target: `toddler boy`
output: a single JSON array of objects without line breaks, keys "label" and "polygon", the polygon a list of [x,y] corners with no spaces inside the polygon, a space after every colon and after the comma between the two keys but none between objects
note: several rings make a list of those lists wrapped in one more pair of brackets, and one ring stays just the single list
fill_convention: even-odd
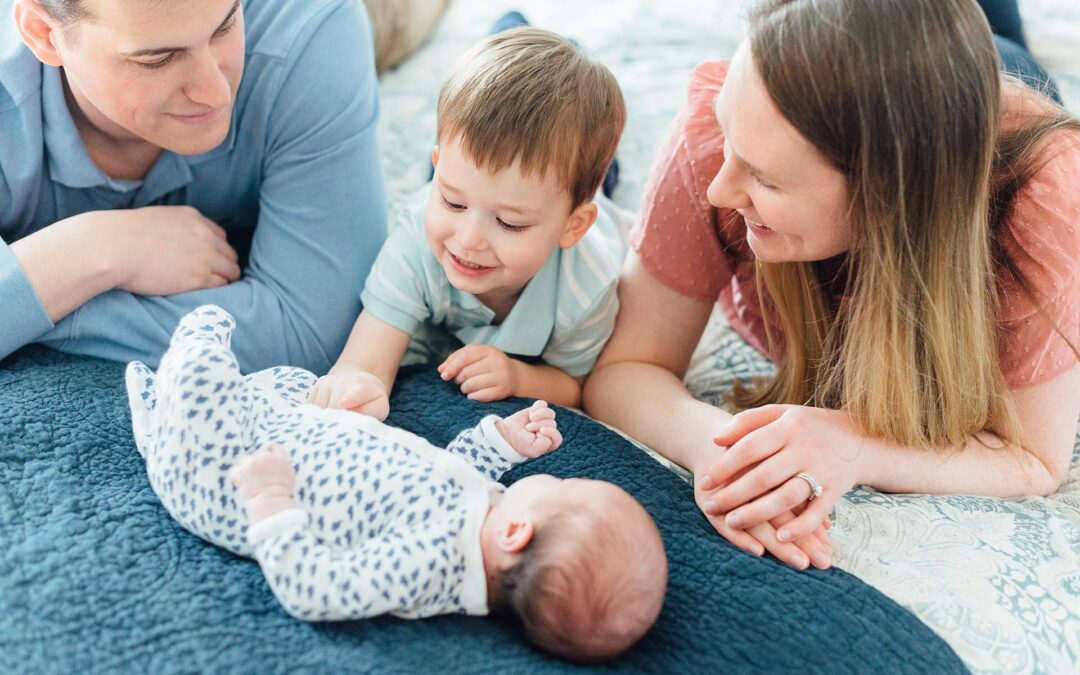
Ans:
[{"label": "toddler boy", "polygon": [[614,156],[626,117],[622,94],[612,74],[565,39],[547,31],[526,27],[503,31],[480,42],[456,63],[441,90],[438,107],[438,144],[432,154],[434,178],[389,235],[361,294],[364,308],[337,363],[313,388],[311,402],[323,407],[353,409],[384,419],[388,413],[388,395],[411,337],[426,325],[444,326],[465,345],[438,366],[443,379],[453,380],[471,400],[490,401],[513,396],[540,398],[566,406],[579,406],[581,385],[612,331],[617,310],[616,284],[626,245],[615,206],[596,193]]}]

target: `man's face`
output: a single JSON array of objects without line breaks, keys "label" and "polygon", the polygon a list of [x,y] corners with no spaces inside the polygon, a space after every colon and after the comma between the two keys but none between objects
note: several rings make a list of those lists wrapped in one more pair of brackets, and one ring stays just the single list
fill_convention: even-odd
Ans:
[{"label": "man's face", "polygon": [[101,0],[82,0],[90,16],[58,36],[58,49],[69,88],[85,119],[115,143],[144,141],[186,156],[207,152],[221,143],[228,134],[232,111],[244,64],[244,22],[239,0],[169,0],[156,2]]}]

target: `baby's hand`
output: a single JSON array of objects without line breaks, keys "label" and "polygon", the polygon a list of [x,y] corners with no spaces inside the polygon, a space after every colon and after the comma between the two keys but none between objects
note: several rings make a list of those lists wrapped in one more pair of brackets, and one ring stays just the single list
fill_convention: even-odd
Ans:
[{"label": "baby's hand", "polygon": [[489,345],[470,344],[454,352],[437,368],[443,380],[452,380],[459,385],[462,393],[472,400],[488,402],[504,399],[513,395],[518,386],[517,375],[513,360],[497,348]]},{"label": "baby's hand", "polygon": [[319,378],[309,395],[308,402],[324,408],[339,408],[367,414],[381,421],[385,419],[389,412],[389,399],[387,390],[381,380],[373,374],[361,371],[343,373],[332,373]]},{"label": "baby's hand", "polygon": [[266,449],[260,450],[244,458],[229,470],[229,477],[241,494],[241,500],[245,506],[251,523],[254,524],[277,513],[295,507],[295,503],[292,494],[296,476],[286,450],[280,446],[273,445]]},{"label": "baby's hand", "polygon": [[557,428],[554,410],[548,407],[545,401],[537,400],[533,405],[497,422],[496,426],[505,439],[517,453],[530,458],[537,458],[558,448],[563,439]]}]

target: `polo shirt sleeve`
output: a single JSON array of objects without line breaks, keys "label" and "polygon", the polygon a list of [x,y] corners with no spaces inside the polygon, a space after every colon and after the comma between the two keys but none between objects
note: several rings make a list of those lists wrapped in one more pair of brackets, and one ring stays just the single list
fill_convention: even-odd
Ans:
[{"label": "polo shirt sleeve", "polygon": [[592,303],[575,322],[567,326],[560,326],[558,321],[553,335],[542,356],[544,362],[561,370],[572,377],[583,377],[591,371],[606,343],[613,333],[618,307],[618,302],[616,290],[617,284],[613,282],[597,295]]},{"label": "polo shirt sleeve", "polygon": [[361,307],[356,289],[361,288],[385,236],[385,195],[377,133],[379,106],[370,27],[361,2],[342,0],[328,4],[296,29],[288,51],[281,54],[280,86],[271,91],[265,127],[256,132],[266,136],[258,217],[248,266],[241,281],[226,286],[165,297],[141,297],[117,290],[99,295],[59,324],[51,339],[60,349],[118,360],[139,359],[156,366],[180,317],[201,304],[224,306],[236,319],[235,352],[244,372],[287,363],[325,373],[339,354]]},{"label": "polo shirt sleeve", "polygon": [[626,232],[633,220],[633,214],[625,213],[601,195],[597,195],[598,216],[593,226],[573,247],[563,251],[560,262],[554,324],[551,336],[542,354],[544,362],[559,369],[573,377],[582,377],[590,372],[613,331],[618,310],[617,284],[627,248]]},{"label": "polo shirt sleeve", "polygon": [[0,240],[0,358],[4,358],[24,345],[34,341],[53,327],[52,323],[17,260],[7,244]]},{"label": "polo shirt sleeve", "polygon": [[378,319],[412,336],[432,315],[431,305],[432,299],[428,281],[429,275],[423,261],[428,247],[423,231],[421,216],[406,209],[383,246],[365,283],[361,298],[364,308]]}]

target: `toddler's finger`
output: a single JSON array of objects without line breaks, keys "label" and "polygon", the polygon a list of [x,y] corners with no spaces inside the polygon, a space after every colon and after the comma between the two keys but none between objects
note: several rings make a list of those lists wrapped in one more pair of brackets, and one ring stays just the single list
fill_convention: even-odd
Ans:
[{"label": "toddler's finger", "polygon": [[491,402],[499,399],[498,391],[497,387],[487,387],[467,394],[467,399],[482,402]]}]

